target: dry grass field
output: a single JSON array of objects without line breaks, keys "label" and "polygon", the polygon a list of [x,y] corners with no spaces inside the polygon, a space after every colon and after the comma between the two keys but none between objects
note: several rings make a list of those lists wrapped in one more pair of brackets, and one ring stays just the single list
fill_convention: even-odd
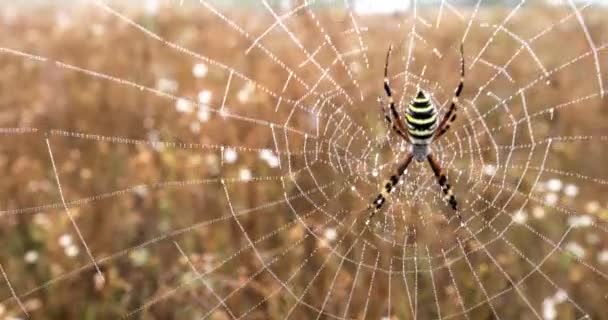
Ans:
[{"label": "dry grass field", "polygon": [[[458,8],[463,20],[446,8],[439,28],[435,28],[437,8],[419,9],[414,49],[408,53],[412,21],[409,13],[386,16],[356,16],[357,27],[344,9],[301,10],[284,21],[298,41],[276,26],[248,50],[276,20],[264,10],[217,9],[227,15],[223,19],[203,5],[190,8],[169,6],[154,14],[133,10],[114,12],[96,6],[3,10],[0,45],[0,129],[0,192],[0,264],[6,276],[0,278],[0,319],[201,319],[308,319],[323,318],[409,319],[413,318],[526,319],[547,318],[547,304],[555,300],[556,319],[608,319],[608,227],[607,168],[608,99],[601,97],[594,55],[576,17],[570,8],[542,7],[533,3],[520,9],[503,29],[496,29],[513,8],[481,8],[464,43],[467,70],[462,109],[451,133],[436,147],[464,209],[469,228],[480,233],[459,247],[452,225],[442,221],[448,209],[443,203],[429,169],[416,163],[399,194],[405,199],[419,191],[417,201],[394,200],[395,206],[376,217],[392,227],[361,233],[349,226],[378,191],[378,185],[394,171],[400,140],[388,137],[376,98],[382,94],[382,69],[389,42],[396,45],[390,69],[398,100],[406,103],[418,85],[428,89],[440,103],[448,101],[458,80],[458,48],[473,8]],[[608,43],[608,20],[604,9],[588,7],[581,14],[596,45],[602,84],[607,87],[608,53],[601,45]],[[367,152],[370,146],[386,164],[375,177]],[[490,37],[494,39],[475,66],[468,68]],[[488,85],[488,80],[508,61],[508,66]],[[573,216],[586,226],[570,228]],[[551,26],[551,30],[534,40],[534,35]],[[496,177],[484,174],[495,164]],[[405,69],[412,74],[404,81]]]}]

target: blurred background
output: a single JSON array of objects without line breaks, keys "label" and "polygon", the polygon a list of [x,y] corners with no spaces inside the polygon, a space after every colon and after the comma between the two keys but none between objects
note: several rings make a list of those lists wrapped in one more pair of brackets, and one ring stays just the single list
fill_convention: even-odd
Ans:
[{"label": "blurred background", "polygon": [[[608,244],[607,154],[608,21],[605,1],[387,1],[165,1],[121,2],[117,1],[0,1],[0,244],[0,319],[446,319],[608,319]],[[458,229],[426,163],[413,164],[385,209],[368,230],[363,223],[366,207],[403,158],[407,145],[388,130],[379,105],[387,47],[394,46],[389,73],[398,104],[403,108],[419,88],[427,90],[444,113],[459,79],[461,42],[464,48],[465,85],[456,122],[433,149],[444,166],[461,206],[467,228]]]}]

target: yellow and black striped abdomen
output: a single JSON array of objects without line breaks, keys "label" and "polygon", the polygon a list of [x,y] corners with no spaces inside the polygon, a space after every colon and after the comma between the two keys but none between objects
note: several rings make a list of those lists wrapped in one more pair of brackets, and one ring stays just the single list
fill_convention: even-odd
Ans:
[{"label": "yellow and black striped abdomen", "polygon": [[437,127],[437,111],[435,107],[428,97],[427,98],[421,90],[417,96],[409,105],[406,112],[406,121],[408,128],[408,133],[412,144],[429,144],[431,141]]}]

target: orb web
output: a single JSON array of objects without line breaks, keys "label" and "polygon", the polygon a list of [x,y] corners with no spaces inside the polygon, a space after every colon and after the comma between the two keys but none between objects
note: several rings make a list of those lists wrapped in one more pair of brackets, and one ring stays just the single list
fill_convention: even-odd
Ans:
[{"label": "orb web", "polygon": [[[1,315],[27,318],[64,312],[128,318],[183,317],[209,319],[300,318],[304,319],[399,318],[555,318],[565,313],[574,318],[601,318],[606,299],[608,252],[606,220],[604,152],[606,126],[604,122],[606,49],[602,8],[592,2],[565,2],[539,6],[522,1],[498,9],[479,1],[467,7],[444,1],[433,7],[413,1],[403,13],[377,16],[368,12],[384,11],[381,2],[303,2],[275,4],[264,0],[245,10],[203,0],[190,3],[149,3],[141,10],[93,0],[82,9],[54,9],[37,23],[24,19],[28,32],[21,31],[22,12],[4,9],[5,29],[1,49],[7,105],[1,133],[2,167],[9,173],[3,182],[2,235],[12,250],[2,255]],[[459,79],[459,45],[464,46],[465,88],[458,102],[458,117],[444,137],[434,142],[431,148],[446,172],[458,200],[465,225],[458,225],[427,163],[412,163],[381,211],[366,225],[370,204],[405,157],[410,146],[384,125],[381,105],[384,58],[390,43],[394,48],[388,75],[401,113],[418,89],[426,90],[444,115]]]}]

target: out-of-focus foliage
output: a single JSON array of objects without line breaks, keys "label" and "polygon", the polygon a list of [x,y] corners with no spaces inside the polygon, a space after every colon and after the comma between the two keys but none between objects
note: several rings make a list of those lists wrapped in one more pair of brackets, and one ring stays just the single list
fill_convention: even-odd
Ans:
[{"label": "out-of-focus foliage", "polygon": [[[175,102],[146,92],[20,57],[0,54],[0,127],[37,127],[35,134],[0,135],[0,210],[35,208],[0,215],[0,261],[32,319],[114,319],[143,306],[132,318],[151,319],[194,319],[218,303],[200,282],[190,281],[196,276],[172,243],[178,241],[201,272],[228,257],[245,244],[243,234],[233,222],[204,224],[208,221],[229,214],[221,184],[204,180],[240,176],[244,167],[263,177],[273,175],[267,165],[255,160],[257,153],[240,153],[235,167],[220,167],[218,151],[136,145],[63,137],[55,131],[49,138],[69,208],[108,280],[100,285],[60,200],[45,140],[45,131],[60,130],[144,140],[225,145],[272,146],[272,136],[237,121],[225,121],[214,114],[197,129],[191,126],[198,115],[178,112]],[[211,104],[220,105],[227,76],[210,67],[203,81],[192,74],[193,66],[200,62],[165,46],[128,25],[93,10],[73,7],[68,13],[52,9],[20,13],[0,28],[0,46],[25,51],[194,99],[203,89],[212,92]],[[131,12],[136,22],[189,49],[246,72],[248,76],[269,87],[280,88],[284,79],[273,78],[276,65],[259,58],[260,52],[243,53],[251,43],[233,34],[226,24],[201,9],[166,8],[153,17]],[[246,288],[225,301],[236,314],[241,314],[267,296],[268,300],[247,316],[252,319],[282,319],[294,303],[292,297],[270,294],[281,287],[266,272],[249,279],[261,267],[251,251],[247,250],[206,280],[224,295],[246,282]],[[389,38],[405,36],[394,29],[403,16],[364,17],[370,67],[358,77],[365,94],[370,98],[350,114],[372,128],[382,127],[374,97],[380,93],[381,69]],[[582,109],[561,111],[551,122],[545,119],[535,120],[536,131],[566,134],[600,134],[608,129],[605,100]],[[570,290],[573,298],[597,319],[606,319],[606,301],[595,294],[602,291],[595,286],[588,271],[566,259],[553,270],[542,270]],[[589,142],[563,148],[552,164],[556,167],[601,177],[608,176],[604,160],[607,155],[605,146]],[[562,73],[545,89],[530,95],[527,100],[532,109],[571,100],[573,93],[595,84],[593,75],[573,70],[568,77]],[[240,208],[253,208],[273,201],[282,190],[276,185],[237,183],[230,190],[240,196],[234,204]],[[552,68],[551,54],[582,49],[580,29],[563,27],[535,49]],[[577,180],[586,197],[564,198],[564,205],[584,211],[588,203],[595,203],[594,215],[605,220],[608,214],[605,190],[583,180]],[[245,216],[241,218],[249,236],[255,239],[286,224],[281,207],[276,216]],[[530,8],[511,22],[513,30],[524,30],[536,22],[553,20],[562,11]],[[529,313],[513,292],[494,302],[500,313],[510,320]],[[290,275],[317,244],[313,242],[289,252],[290,258],[274,268],[279,275]],[[456,44],[463,26],[447,19],[434,42],[446,52]],[[259,118],[265,111],[272,119],[275,105],[255,92],[246,104],[235,104],[236,112],[255,109]],[[293,224],[271,237],[277,251],[287,247],[305,232],[299,224]],[[449,278],[438,278],[442,310],[447,314],[459,309]],[[248,12],[235,11],[231,17],[255,36],[263,32],[265,25]],[[339,22],[325,24],[328,32],[338,34],[347,18],[343,11],[317,11],[320,20]],[[5,283],[0,284],[0,318],[20,313]],[[591,12],[586,20],[593,35],[608,33],[608,23],[603,12]],[[346,295],[354,278],[354,268],[343,268],[335,285],[336,295]],[[271,38],[265,43],[290,66],[298,66],[300,53],[286,51]],[[480,265],[479,277],[496,288],[508,286],[502,274]],[[543,234],[559,234],[561,219],[538,219],[530,223]],[[384,315],[385,298],[379,289],[374,291],[368,317]],[[539,73],[523,60],[510,67],[511,76],[525,78]],[[447,83],[457,76],[446,68],[429,69],[426,77]],[[549,293],[528,284],[525,295],[538,307]],[[489,77],[480,73],[468,75],[466,92],[473,93]],[[323,305],[323,285],[304,299],[313,306]],[[475,53],[488,38],[471,36],[465,49]],[[513,270],[525,262],[513,254],[498,257]],[[319,34],[303,32],[299,35],[307,48],[313,48]],[[393,303],[395,317],[408,317],[402,299]],[[146,307],[156,297],[161,297],[186,282],[190,283],[166,299]],[[481,11],[490,21],[501,21],[504,11]],[[488,307],[473,310],[471,318],[490,318]],[[590,255],[608,246],[604,233],[599,243],[588,249]],[[428,284],[418,287],[420,298],[433,300]],[[300,305],[292,318],[309,319],[310,313]],[[419,314],[432,314],[434,304],[419,304]],[[365,301],[368,290],[356,290],[352,301]],[[335,313],[342,309],[337,298],[325,309]],[[290,88],[284,95],[296,99],[304,92]],[[228,319],[226,312],[219,308],[210,318]],[[566,319],[574,319],[574,310],[560,310]],[[304,26],[311,24],[303,16],[292,19]],[[535,240],[524,232],[518,243]],[[319,267],[317,262],[304,271],[313,274]],[[293,287],[304,287],[308,280],[300,278]],[[476,293],[460,287],[465,299]],[[351,314],[356,317],[361,308],[353,303]],[[193,183],[162,184],[169,181],[198,181]],[[150,246],[146,241],[167,236]],[[423,56],[428,53],[418,49],[413,54]],[[153,187],[130,189],[145,183]],[[533,246],[524,254],[535,255]],[[471,280],[469,289],[474,290],[477,285]],[[404,69],[396,61],[394,70]],[[603,70],[608,70],[604,53]],[[495,126],[505,119],[493,119]],[[562,45],[571,37],[577,40]]]}]

